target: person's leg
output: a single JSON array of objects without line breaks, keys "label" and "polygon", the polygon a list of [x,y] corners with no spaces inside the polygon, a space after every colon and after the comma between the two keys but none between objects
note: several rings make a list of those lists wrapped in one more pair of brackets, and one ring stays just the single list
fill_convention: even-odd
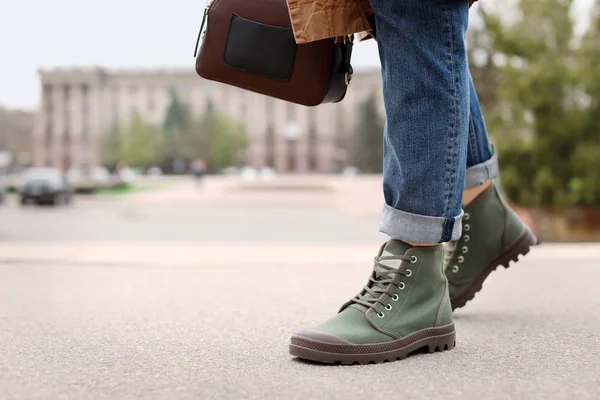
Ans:
[{"label": "person's leg", "polygon": [[511,261],[517,261],[519,256],[527,253],[537,240],[527,227],[510,208],[502,198],[492,180],[499,175],[498,160],[490,144],[483,116],[472,79],[470,79],[470,115],[465,192],[463,197],[464,213],[463,231],[459,240],[449,245],[445,262],[445,272],[448,277],[452,309],[464,306],[481,288],[484,281],[490,273],[500,265],[507,267]]},{"label": "person's leg", "polygon": [[467,158],[467,169],[465,187],[465,192],[463,196],[463,205],[468,204],[490,185],[492,179],[497,177],[499,173],[498,162],[497,156],[494,152],[489,139],[484,119],[472,77],[469,74],[470,96],[470,108],[469,131]]},{"label": "person's leg", "polygon": [[423,1],[403,0],[373,1],[377,24],[377,35],[382,66],[384,98],[387,119],[384,137],[384,174],[383,179],[385,203],[380,230],[395,239],[419,243],[439,243],[457,239],[460,235],[462,211],[461,205],[465,179],[466,152],[469,115],[469,100],[468,67],[464,36],[468,20],[468,2],[460,0]]},{"label": "person's leg", "polygon": [[[316,328],[301,330],[293,336],[289,351],[293,355],[320,362],[365,363],[400,359],[415,350],[426,346],[431,351],[452,349],[456,341],[448,290],[448,283],[443,272],[443,248],[435,243],[458,239],[461,233],[462,201],[466,170],[469,111],[469,84],[465,36],[468,20],[469,0],[371,0],[377,22],[377,38],[382,66],[384,98],[387,117],[384,150],[384,192],[386,203],[381,227],[392,239],[383,246],[375,260],[374,270],[365,288],[345,305],[337,315]],[[427,247],[414,247],[406,242],[435,245]]]}]

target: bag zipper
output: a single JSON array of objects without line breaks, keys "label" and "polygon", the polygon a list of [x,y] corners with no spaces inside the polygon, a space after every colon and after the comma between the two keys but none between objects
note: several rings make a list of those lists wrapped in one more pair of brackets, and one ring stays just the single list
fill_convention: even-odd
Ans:
[{"label": "bag zipper", "polygon": [[208,12],[214,1],[215,0],[209,0],[205,8],[204,12],[200,29],[198,34],[197,41],[195,47],[194,54],[194,58],[196,58],[199,44],[206,21],[208,13]]}]

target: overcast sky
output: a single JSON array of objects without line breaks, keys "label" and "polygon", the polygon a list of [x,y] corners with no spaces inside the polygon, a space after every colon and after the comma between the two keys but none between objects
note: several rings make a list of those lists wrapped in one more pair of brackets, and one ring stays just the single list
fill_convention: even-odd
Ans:
[{"label": "overcast sky", "polygon": [[[0,0],[0,104],[11,107],[35,108],[38,98],[38,81],[36,72],[38,68],[83,66],[126,67],[181,67],[193,69],[193,48],[204,8],[205,0],[104,0],[100,1],[70,0]],[[377,47],[372,40],[356,46],[353,62],[356,67],[373,66],[378,65]],[[589,4],[594,0],[578,0],[582,3]],[[487,0],[497,2],[506,0]]]}]

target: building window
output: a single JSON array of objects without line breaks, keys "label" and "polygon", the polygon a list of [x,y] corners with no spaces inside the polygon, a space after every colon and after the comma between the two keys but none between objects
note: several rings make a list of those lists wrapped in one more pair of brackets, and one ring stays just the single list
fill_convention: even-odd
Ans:
[{"label": "building window", "polygon": [[88,114],[89,110],[89,105],[90,101],[89,96],[89,85],[85,84],[84,83],[81,87],[82,97],[82,113],[85,117]]},{"label": "building window", "polygon": [[297,141],[292,139],[288,139],[286,142],[287,146],[287,171],[289,172],[293,172],[297,170]]},{"label": "building window", "polygon": [[266,121],[269,123],[273,123],[274,119],[275,111],[275,104],[276,104],[273,98],[271,97],[265,97],[265,109]]},{"label": "building window", "polygon": [[295,121],[296,119],[296,105],[293,103],[289,102],[287,103],[286,114],[286,120],[289,122]]},{"label": "building window", "polygon": [[52,103],[52,86],[49,84],[44,84],[43,87],[43,98],[42,100],[46,110],[46,113],[50,114],[51,113],[53,108]]},{"label": "building window", "polygon": [[52,134],[51,127],[52,126],[48,125],[44,136],[44,140],[45,146],[46,148],[50,148],[52,145],[52,141],[53,137]]},{"label": "building window", "polygon": [[71,156],[70,158],[69,154],[64,154],[63,159],[63,166],[62,164],[63,171],[68,171],[71,167]]},{"label": "building window", "polygon": [[71,87],[68,85],[64,85],[63,91],[64,93],[64,109],[66,112],[70,111],[71,91]]},{"label": "building window", "polygon": [[314,172],[318,171],[318,157],[317,153],[318,149],[318,138],[316,126],[313,120],[309,126],[307,141],[308,153],[308,165],[309,171]]},{"label": "building window", "polygon": [[147,91],[147,95],[146,99],[147,103],[146,105],[148,112],[152,113],[155,111],[156,107],[156,102],[154,94],[155,92],[154,88],[150,87],[149,87]]},{"label": "building window", "polygon": [[265,147],[265,166],[275,169],[275,134],[273,125],[269,124],[267,128],[266,134]]},{"label": "building window", "polygon": [[64,88],[64,136],[63,140],[65,144],[65,146],[68,145],[70,139],[68,138],[71,127],[71,123],[70,119],[71,115],[70,110],[71,112],[71,89],[69,85],[65,85]]}]

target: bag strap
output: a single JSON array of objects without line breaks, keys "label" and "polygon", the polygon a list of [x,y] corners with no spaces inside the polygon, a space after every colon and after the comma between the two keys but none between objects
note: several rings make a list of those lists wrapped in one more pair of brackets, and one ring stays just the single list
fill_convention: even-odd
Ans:
[{"label": "bag strap", "polygon": [[209,9],[212,4],[212,1],[209,1],[205,7],[203,16],[200,29],[198,33],[197,41],[195,47],[194,54],[194,58],[196,58],[199,44],[202,33],[206,22]]},{"label": "bag strap", "polygon": [[343,60],[342,63],[342,68],[345,75],[344,80],[346,85],[348,86],[352,80],[353,74],[353,68],[351,64],[351,58],[353,47],[354,35],[349,35],[335,38],[335,43],[341,47]]}]

